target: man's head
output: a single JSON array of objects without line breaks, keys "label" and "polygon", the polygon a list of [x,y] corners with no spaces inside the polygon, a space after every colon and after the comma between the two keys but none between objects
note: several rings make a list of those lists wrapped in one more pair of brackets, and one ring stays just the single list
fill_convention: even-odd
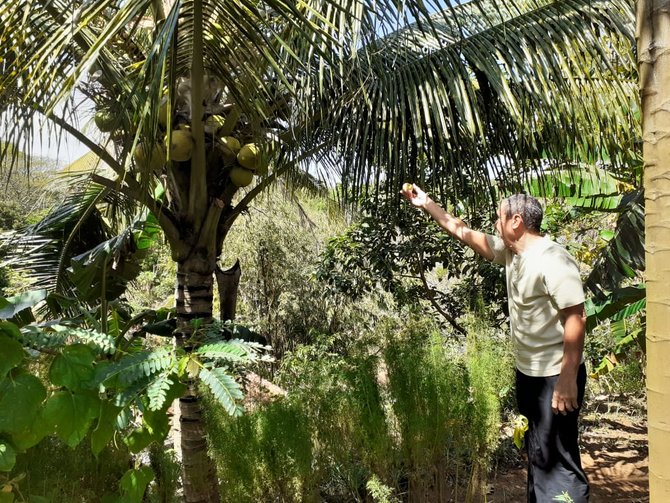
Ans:
[{"label": "man's head", "polygon": [[505,205],[507,217],[510,218],[515,214],[519,214],[523,221],[525,227],[528,231],[539,234],[541,231],[541,227],[543,216],[543,211],[542,207],[537,199],[531,196],[524,194],[516,194],[502,201],[501,206]]},{"label": "man's head", "polygon": [[518,240],[526,231],[532,234],[540,234],[543,212],[542,208],[538,200],[531,196],[523,194],[516,194],[506,199],[502,200],[498,212],[498,220],[496,223],[496,229],[507,245]]}]

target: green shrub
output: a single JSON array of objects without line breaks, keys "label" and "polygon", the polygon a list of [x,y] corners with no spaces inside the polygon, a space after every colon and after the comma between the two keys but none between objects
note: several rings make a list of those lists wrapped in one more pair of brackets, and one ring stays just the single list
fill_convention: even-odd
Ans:
[{"label": "green shrub", "polygon": [[100,502],[105,494],[114,493],[118,486],[119,481],[129,467],[130,459],[127,450],[119,450],[106,447],[96,458],[91,451],[90,442],[84,441],[74,448],[69,447],[55,437],[47,437],[37,445],[17,457],[17,462],[9,478],[26,475],[19,483],[20,492],[30,501],[30,496],[40,496],[46,498],[49,503],[93,503]]},{"label": "green shrub", "polygon": [[309,421],[301,404],[288,399],[269,404],[258,410],[236,418],[210,411],[210,440],[222,483],[221,494],[223,501],[247,502],[270,501],[317,501],[313,498],[315,486],[312,470],[313,450]]},{"label": "green shrub", "polygon": [[279,375],[285,388],[290,390],[289,396],[259,407],[238,419],[210,413],[212,449],[219,467],[225,501],[345,501],[396,500],[407,492],[411,501],[428,501],[453,497],[458,501],[471,500],[480,494],[492,454],[497,445],[500,428],[500,398],[511,383],[512,367],[506,348],[487,326],[472,322],[467,344],[453,342],[447,344],[432,321],[422,319],[409,321],[401,326],[395,319],[386,319],[373,333],[359,339],[370,343],[347,346],[350,352],[343,354],[338,336],[321,336],[313,346],[300,346],[283,360]]}]

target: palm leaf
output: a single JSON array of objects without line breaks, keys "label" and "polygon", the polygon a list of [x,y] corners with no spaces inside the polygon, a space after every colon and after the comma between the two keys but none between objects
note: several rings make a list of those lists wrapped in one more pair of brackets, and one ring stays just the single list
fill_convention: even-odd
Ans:
[{"label": "palm leaf", "polygon": [[586,326],[587,330],[591,330],[600,322],[610,319],[614,321],[619,321],[638,313],[644,309],[646,302],[646,290],[644,285],[630,286],[618,289],[610,293],[608,297],[602,300],[598,301],[591,299],[587,300],[585,307],[587,318],[587,322]]},{"label": "palm leaf", "polygon": [[[534,173],[527,163],[547,158],[558,160],[593,159],[608,151],[612,156],[633,143],[639,130],[631,126],[635,80],[624,77],[617,67],[634,68],[632,49],[633,11],[631,2],[495,2],[476,1],[454,7],[454,11],[434,14],[436,35],[418,23],[371,44],[360,51],[376,49],[375,56],[368,58],[368,68],[359,77],[360,87],[332,85],[335,90],[326,105],[317,105],[331,112],[322,125],[323,129],[333,131],[333,158],[346,157],[341,170],[346,189],[355,194],[371,185],[366,170],[385,174],[381,187],[391,194],[407,179],[418,180],[443,193],[474,196],[491,185],[487,165],[501,182],[511,188]],[[603,33],[620,52],[610,48],[597,39]],[[494,161],[503,155],[507,162]],[[418,162],[425,155],[427,163]]]}]

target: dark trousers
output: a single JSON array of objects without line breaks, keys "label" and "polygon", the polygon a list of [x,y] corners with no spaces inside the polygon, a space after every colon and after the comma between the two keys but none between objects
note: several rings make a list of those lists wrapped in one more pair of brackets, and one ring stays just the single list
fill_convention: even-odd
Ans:
[{"label": "dark trousers", "polygon": [[[528,418],[529,427],[525,437],[525,441],[528,457],[528,481],[527,494],[529,503],[550,503],[566,492],[574,503],[584,503],[588,501],[589,487],[586,476],[581,464],[578,441],[578,423],[579,409],[565,415],[552,413],[551,406],[552,395],[558,376],[542,377],[530,377],[516,370],[516,393],[519,412]],[[578,375],[578,402],[581,407],[583,401],[586,379],[586,368],[582,363]]]}]

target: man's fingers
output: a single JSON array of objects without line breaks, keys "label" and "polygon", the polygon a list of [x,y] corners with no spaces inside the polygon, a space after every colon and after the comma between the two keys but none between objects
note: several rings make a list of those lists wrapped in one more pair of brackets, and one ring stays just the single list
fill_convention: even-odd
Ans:
[{"label": "man's fingers", "polygon": [[579,407],[576,399],[568,399],[558,396],[555,393],[552,397],[551,407],[554,414],[560,413],[563,415],[567,415],[568,412],[572,412],[578,409]]}]

